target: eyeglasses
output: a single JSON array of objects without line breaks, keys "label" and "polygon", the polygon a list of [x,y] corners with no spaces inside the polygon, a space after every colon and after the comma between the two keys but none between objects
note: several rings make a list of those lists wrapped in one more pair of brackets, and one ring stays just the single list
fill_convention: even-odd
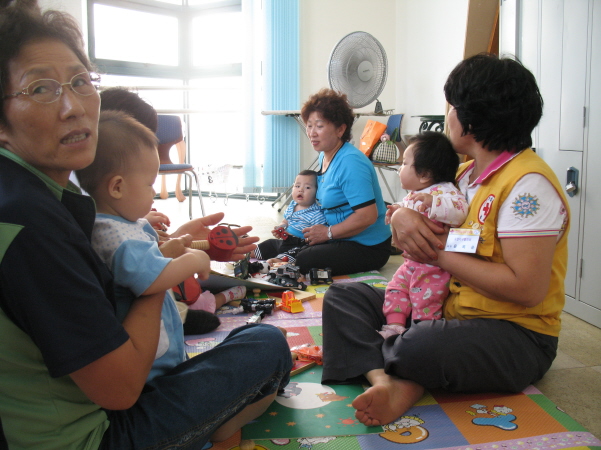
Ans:
[{"label": "eyeglasses", "polygon": [[100,76],[92,72],[83,72],[73,76],[69,83],[61,83],[52,79],[41,79],[31,82],[26,88],[19,92],[5,95],[3,99],[26,95],[36,102],[46,104],[55,102],[59,99],[63,91],[63,86],[69,86],[72,91],[82,96],[89,96],[97,92],[98,84],[100,81]]}]

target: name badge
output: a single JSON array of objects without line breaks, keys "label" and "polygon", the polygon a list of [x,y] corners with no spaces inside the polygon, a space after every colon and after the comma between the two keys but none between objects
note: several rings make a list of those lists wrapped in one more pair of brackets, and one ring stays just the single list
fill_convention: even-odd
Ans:
[{"label": "name badge", "polygon": [[479,242],[480,230],[473,229],[451,228],[449,234],[445,247],[445,251],[468,253],[475,253]]}]

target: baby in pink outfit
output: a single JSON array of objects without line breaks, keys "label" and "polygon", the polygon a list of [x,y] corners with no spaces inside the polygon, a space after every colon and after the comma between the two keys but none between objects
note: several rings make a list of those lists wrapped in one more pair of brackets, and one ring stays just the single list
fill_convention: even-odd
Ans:
[{"label": "baby in pink outfit", "polygon": [[[468,213],[468,204],[464,196],[454,184],[459,159],[447,137],[443,133],[433,132],[423,132],[413,137],[403,156],[403,163],[399,171],[399,175],[402,187],[410,192],[400,203],[389,206],[387,217],[388,222],[393,212],[400,207],[406,207],[421,212],[435,222],[455,226],[462,225]],[[442,305],[449,291],[450,274],[436,266],[405,259],[387,286],[383,310],[387,323],[379,333],[385,338],[405,332],[408,320],[434,320],[442,317]]]}]

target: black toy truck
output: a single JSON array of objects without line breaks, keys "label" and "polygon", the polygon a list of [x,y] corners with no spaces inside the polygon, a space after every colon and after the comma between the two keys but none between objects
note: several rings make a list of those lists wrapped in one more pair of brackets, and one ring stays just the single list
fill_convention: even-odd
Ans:
[{"label": "black toy truck", "polygon": [[333,282],[331,268],[322,269],[314,268],[310,272],[310,279],[312,285],[323,284],[332,284]]},{"label": "black toy truck", "polygon": [[271,269],[269,272],[269,279],[268,281],[274,284],[285,287],[302,290],[306,290],[306,284],[302,281],[304,278],[300,272],[299,267],[291,264],[285,264]]}]

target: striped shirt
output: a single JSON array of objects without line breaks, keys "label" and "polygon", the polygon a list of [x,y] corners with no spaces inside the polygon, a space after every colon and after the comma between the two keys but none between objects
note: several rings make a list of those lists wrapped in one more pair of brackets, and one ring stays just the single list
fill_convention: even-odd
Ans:
[{"label": "striped shirt", "polygon": [[297,204],[293,199],[284,213],[284,217],[288,223],[287,232],[301,239],[305,239],[302,232],[303,229],[314,225],[321,224],[328,225],[322,209],[318,205],[317,203],[313,203],[310,207],[296,211],[293,211]]}]

